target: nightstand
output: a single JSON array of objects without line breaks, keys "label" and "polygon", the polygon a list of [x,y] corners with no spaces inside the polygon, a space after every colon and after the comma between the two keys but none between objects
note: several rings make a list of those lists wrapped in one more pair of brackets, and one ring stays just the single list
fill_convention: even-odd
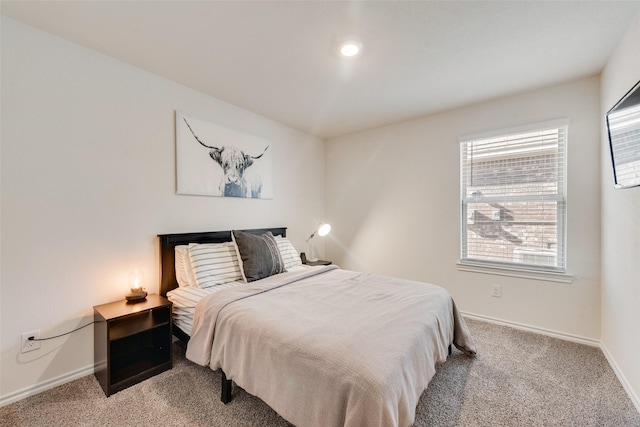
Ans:
[{"label": "nightstand", "polygon": [[332,261],[322,260],[312,261],[308,261],[308,259],[305,263],[306,265],[315,266],[322,266],[331,265],[332,263]]},{"label": "nightstand", "polygon": [[123,301],[94,306],[94,346],[95,374],[107,397],[117,392],[171,368],[173,361],[171,348],[172,338],[172,324],[171,317],[172,303],[159,295],[152,294],[147,296],[146,300],[134,303]]}]

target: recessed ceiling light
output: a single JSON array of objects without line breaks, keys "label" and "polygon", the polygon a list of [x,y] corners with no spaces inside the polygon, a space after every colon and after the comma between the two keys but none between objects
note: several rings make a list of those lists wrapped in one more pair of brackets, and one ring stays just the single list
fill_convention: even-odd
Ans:
[{"label": "recessed ceiling light", "polygon": [[340,45],[340,52],[342,56],[347,57],[353,57],[359,54],[362,48],[362,43],[354,40],[346,41]]}]

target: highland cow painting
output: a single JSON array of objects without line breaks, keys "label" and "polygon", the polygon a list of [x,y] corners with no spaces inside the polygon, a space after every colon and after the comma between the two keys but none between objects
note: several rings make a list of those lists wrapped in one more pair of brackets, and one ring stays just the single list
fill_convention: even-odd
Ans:
[{"label": "highland cow painting", "polygon": [[264,199],[272,199],[272,148],[270,143],[263,138],[221,126],[210,121],[176,111],[177,192],[181,194]]}]

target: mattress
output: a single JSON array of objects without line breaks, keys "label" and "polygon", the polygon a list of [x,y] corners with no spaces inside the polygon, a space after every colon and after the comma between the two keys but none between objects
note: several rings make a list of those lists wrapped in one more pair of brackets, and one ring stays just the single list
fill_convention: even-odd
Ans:
[{"label": "mattress", "polygon": [[191,336],[193,317],[196,304],[205,297],[221,290],[243,285],[243,281],[235,281],[222,285],[218,285],[206,288],[184,287],[177,288],[167,293],[167,299],[173,303],[173,308],[172,313],[174,326],[179,328],[188,335]]},{"label": "mattress", "polygon": [[[179,287],[168,292],[167,299],[173,303],[173,308],[172,315],[174,325],[191,337],[193,320],[196,304],[204,298],[221,290],[231,288],[238,286],[246,285],[245,281],[234,281],[225,284],[212,286],[207,288],[187,287]],[[290,268],[290,271],[303,271],[309,268],[315,268],[305,265]]]}]

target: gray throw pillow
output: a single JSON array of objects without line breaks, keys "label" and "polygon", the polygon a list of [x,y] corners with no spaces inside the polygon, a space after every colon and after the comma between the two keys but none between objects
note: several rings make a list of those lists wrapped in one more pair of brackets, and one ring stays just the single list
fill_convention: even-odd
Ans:
[{"label": "gray throw pillow", "polygon": [[238,255],[241,262],[242,270],[245,281],[250,282],[281,273],[286,271],[284,265],[277,243],[272,233],[268,232],[261,235],[257,235],[233,230],[232,235],[238,251]]}]

